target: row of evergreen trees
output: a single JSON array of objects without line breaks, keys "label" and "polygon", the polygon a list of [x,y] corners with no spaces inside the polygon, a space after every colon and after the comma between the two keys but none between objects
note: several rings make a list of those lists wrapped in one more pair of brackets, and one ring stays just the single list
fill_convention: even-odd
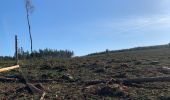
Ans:
[{"label": "row of evergreen trees", "polygon": [[41,49],[37,51],[35,50],[31,53],[27,52],[29,51],[24,51],[22,47],[19,49],[18,50],[18,55],[19,59],[23,59],[36,58],[70,58],[74,56],[74,52],[69,50],[59,50],[51,49],[45,48],[47,49]]},{"label": "row of evergreen trees", "polygon": [[6,60],[13,60],[14,58],[10,56],[0,56],[0,59],[1,61]]},{"label": "row of evergreen trees", "polygon": [[[62,50],[48,49],[41,49],[37,51],[33,51],[32,53],[27,52],[29,51],[24,51],[22,47],[18,49],[18,55],[19,59],[24,59],[39,58],[48,58],[46,59],[51,58],[70,58],[74,56],[74,52],[69,50]],[[0,56],[0,60],[11,60],[15,59],[15,55],[16,55],[15,53],[13,57],[11,56]]]}]

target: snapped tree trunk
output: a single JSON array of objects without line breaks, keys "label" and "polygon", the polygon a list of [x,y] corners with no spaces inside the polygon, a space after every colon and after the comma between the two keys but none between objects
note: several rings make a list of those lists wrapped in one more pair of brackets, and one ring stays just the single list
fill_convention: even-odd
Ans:
[{"label": "snapped tree trunk", "polygon": [[16,34],[15,37],[15,54],[16,60],[16,64],[17,66],[19,62],[18,55],[18,39]]},{"label": "snapped tree trunk", "polygon": [[30,40],[31,50],[31,54],[33,50],[33,46],[32,37],[31,28],[29,16],[29,4],[28,6],[27,1],[25,5],[26,9],[27,19],[27,21],[29,32]]}]

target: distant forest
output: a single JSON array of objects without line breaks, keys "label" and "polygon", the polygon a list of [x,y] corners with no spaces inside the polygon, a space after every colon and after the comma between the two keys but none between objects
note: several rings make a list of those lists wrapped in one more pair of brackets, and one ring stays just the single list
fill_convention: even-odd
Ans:
[{"label": "distant forest", "polygon": [[[22,47],[18,49],[18,55],[19,59],[24,59],[39,58],[70,58],[74,56],[74,52],[69,50],[59,50],[51,49],[45,48],[47,49],[41,49],[37,51],[35,50],[31,53],[27,52],[29,51],[24,51]],[[15,55],[17,54],[14,54],[14,56],[0,56],[0,59],[7,60],[12,59],[10,60],[15,59]]]},{"label": "distant forest", "polygon": [[100,52],[89,54],[86,56],[91,56],[98,55],[111,53],[124,52],[132,51],[145,50],[155,49],[164,48],[170,48],[170,42],[169,44],[163,45],[150,46],[142,47],[137,47],[128,49],[116,50],[111,51],[108,49],[107,48],[104,52]]}]

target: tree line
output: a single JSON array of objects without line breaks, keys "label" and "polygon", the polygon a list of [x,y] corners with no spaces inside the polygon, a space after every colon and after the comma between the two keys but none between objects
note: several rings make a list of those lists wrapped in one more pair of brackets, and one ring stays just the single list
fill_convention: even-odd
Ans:
[{"label": "tree line", "polygon": [[[74,56],[74,52],[69,50],[63,50],[49,49],[48,48],[44,49],[39,49],[38,51],[36,50],[32,51],[32,53],[28,52],[29,51],[24,51],[22,47],[18,49],[18,58],[20,59],[24,59],[39,58],[48,58],[46,59],[51,58],[61,58],[65,59],[66,58],[70,58]],[[14,56],[0,56],[0,60],[10,60],[15,59],[15,55],[17,54],[14,54]]]},{"label": "tree line", "polygon": [[24,51],[22,47],[18,49],[18,55],[19,59],[23,59],[36,58],[70,58],[74,56],[74,52],[69,50],[62,50],[48,49],[49,48],[43,49],[39,49],[37,52],[36,50],[32,51],[32,53],[27,52],[29,51]]}]

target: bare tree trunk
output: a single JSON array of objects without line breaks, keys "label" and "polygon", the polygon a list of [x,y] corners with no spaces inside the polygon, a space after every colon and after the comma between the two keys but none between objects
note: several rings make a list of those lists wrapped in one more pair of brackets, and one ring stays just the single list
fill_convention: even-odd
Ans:
[{"label": "bare tree trunk", "polygon": [[17,66],[19,62],[18,57],[18,39],[16,34],[15,36],[15,52],[16,62]]},{"label": "bare tree trunk", "polygon": [[32,38],[31,27],[29,17],[29,9],[27,5],[28,4],[25,4],[27,16],[27,22],[29,30],[30,40],[31,50],[31,54],[33,51],[33,45]]}]

